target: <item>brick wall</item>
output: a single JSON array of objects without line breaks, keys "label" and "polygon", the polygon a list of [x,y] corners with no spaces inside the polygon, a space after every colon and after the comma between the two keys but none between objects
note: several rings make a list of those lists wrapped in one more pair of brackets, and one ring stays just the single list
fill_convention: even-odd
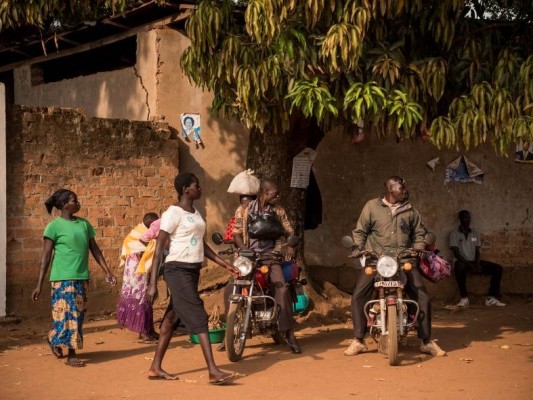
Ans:
[{"label": "brick wall", "polygon": [[481,252],[482,258],[507,266],[522,267],[526,266],[533,267],[533,231],[521,230],[501,230],[499,231],[489,231],[485,232],[481,235],[482,243]]},{"label": "brick wall", "polygon": [[[96,240],[103,252],[110,267],[120,280],[116,288],[105,285],[103,272],[91,257],[91,275],[89,312],[112,309],[118,296],[121,274],[117,267],[122,240],[132,227],[139,223],[145,213],[153,211],[159,213],[175,200],[173,183],[178,167],[178,141],[165,124],[111,119],[86,118],[79,110],[53,108],[30,108],[17,106],[8,111],[7,144],[7,312],[19,315],[48,315],[50,302],[45,294],[35,306],[29,298],[36,282],[42,253],[42,233],[47,223],[58,214],[56,210],[49,216],[43,203],[56,189],[67,188],[77,193],[82,207],[78,215],[87,218],[97,230]],[[43,295],[48,292],[44,284]]]}]

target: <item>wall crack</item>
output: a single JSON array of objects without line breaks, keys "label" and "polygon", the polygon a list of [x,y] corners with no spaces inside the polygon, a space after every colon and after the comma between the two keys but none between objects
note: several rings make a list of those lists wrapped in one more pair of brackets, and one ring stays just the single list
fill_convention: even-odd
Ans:
[{"label": "wall crack", "polygon": [[145,120],[149,121],[150,120],[151,108],[150,110],[149,99],[149,93],[145,85],[144,84],[142,77],[139,73],[137,69],[136,65],[134,65],[133,68],[135,74],[139,80],[141,86],[145,92],[146,94],[146,104],[148,112],[147,115],[147,119]]}]

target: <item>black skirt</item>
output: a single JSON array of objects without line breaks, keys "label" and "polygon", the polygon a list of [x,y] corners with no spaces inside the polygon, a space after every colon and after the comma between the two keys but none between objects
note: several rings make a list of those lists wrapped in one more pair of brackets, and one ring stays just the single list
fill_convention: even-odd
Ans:
[{"label": "black skirt", "polygon": [[174,324],[174,329],[182,322],[187,328],[191,334],[208,333],[208,316],[205,310],[203,301],[200,297],[198,291],[198,285],[199,281],[201,264],[189,264],[178,262],[166,262],[164,268],[164,278],[171,293],[171,297],[167,311],[172,310],[176,313],[177,319]]}]

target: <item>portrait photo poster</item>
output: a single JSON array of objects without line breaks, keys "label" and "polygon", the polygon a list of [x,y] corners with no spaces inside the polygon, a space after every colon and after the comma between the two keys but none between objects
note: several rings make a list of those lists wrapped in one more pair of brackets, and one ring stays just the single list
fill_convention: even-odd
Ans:
[{"label": "portrait photo poster", "polygon": [[184,139],[190,140],[190,139],[194,140],[197,144],[201,144],[201,122],[199,113],[184,113],[180,115],[180,119],[182,127],[182,132]]},{"label": "portrait photo poster", "polygon": [[515,161],[520,163],[524,163],[533,164],[533,144],[528,140],[521,139],[517,144],[515,154]]}]

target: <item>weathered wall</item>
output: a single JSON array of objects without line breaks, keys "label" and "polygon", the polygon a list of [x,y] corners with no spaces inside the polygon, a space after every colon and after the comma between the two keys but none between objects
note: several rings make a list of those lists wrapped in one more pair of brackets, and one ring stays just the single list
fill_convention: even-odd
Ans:
[{"label": "weathered wall", "polygon": [[[16,104],[39,106],[59,105],[67,107],[83,108],[87,115],[105,118],[123,118],[133,120],[164,120],[178,137],[180,144],[180,171],[190,171],[197,174],[203,187],[203,198],[195,204],[206,219],[208,237],[215,231],[223,230],[238,204],[238,197],[228,195],[226,191],[232,178],[239,172],[244,169],[248,144],[248,132],[240,124],[211,117],[210,112],[213,95],[193,86],[181,70],[179,63],[180,56],[189,43],[187,37],[172,29],[155,29],[137,34],[137,64],[135,69],[129,68],[31,87],[29,66],[18,68],[15,73]],[[197,148],[193,142],[185,141],[181,134],[180,113],[200,113],[204,148]],[[167,196],[176,197],[173,189]]]},{"label": "weathered wall", "polygon": [[31,67],[27,65],[14,70],[15,90],[15,104],[34,106],[55,106],[75,108],[83,108],[88,115],[103,118],[117,118],[135,120],[149,120],[154,114],[156,99],[156,77],[157,57],[154,44],[156,35],[155,31],[141,32],[137,37],[137,65],[133,68],[127,68],[64,80],[57,82],[33,86],[31,82]]},{"label": "weathered wall", "polygon": [[[487,259],[501,263],[506,267],[502,286],[504,293],[532,293],[533,281],[533,243],[533,209],[531,199],[533,191],[533,165],[516,164],[512,158],[497,157],[489,146],[467,153],[467,157],[485,172],[483,185],[452,183],[444,185],[445,166],[457,157],[458,153],[450,151],[439,151],[428,143],[418,142],[405,142],[398,144],[392,139],[369,138],[357,145],[350,144],[348,139],[333,131],[327,135],[319,146],[314,168],[322,195],[324,211],[322,225],[316,230],[306,232],[306,259],[310,265],[334,267],[347,266],[331,270],[331,279],[348,291],[354,284],[353,263],[346,258],[347,252],[340,244],[341,237],[350,233],[366,201],[383,193],[383,182],[389,175],[399,175],[406,179],[412,202],[420,212],[426,225],[438,235],[437,246],[446,258],[452,259],[448,247],[449,231],[458,225],[457,212],[465,207],[472,212],[472,225],[484,234],[482,256]],[[438,297],[453,297],[456,293],[454,280],[450,279],[437,285],[429,284],[430,290]],[[433,172],[426,166],[426,162],[436,157],[440,157],[441,162]],[[488,282],[484,279],[480,287],[482,295],[488,287]],[[320,271],[320,276],[327,277],[327,271]]]},{"label": "weathered wall", "polygon": [[[10,204],[30,205],[39,210],[39,219],[34,220],[33,214],[25,208],[12,210],[15,217],[9,226],[8,249],[11,258],[8,275],[8,312],[25,313],[26,299],[33,286],[41,250],[42,230],[49,219],[42,205],[47,196],[60,186],[69,186],[78,193],[82,202],[82,213],[86,212],[93,224],[99,228],[99,241],[111,266],[117,258],[122,238],[139,220],[140,212],[165,210],[177,198],[172,183],[179,163],[179,171],[192,171],[199,176],[204,195],[195,205],[206,219],[208,238],[215,231],[222,231],[238,205],[238,197],[226,193],[231,179],[245,166],[248,132],[236,123],[227,123],[211,117],[210,110],[212,95],[192,86],[179,67],[179,58],[189,42],[184,36],[172,29],[158,29],[138,34],[137,42],[137,64],[135,69],[127,69],[97,74],[31,87],[29,66],[15,70],[16,102],[25,105],[59,105],[82,108],[88,117],[124,118],[135,120],[155,119],[167,123],[174,139],[171,146],[162,146],[159,156],[168,161],[170,151],[174,169],[163,174],[149,162],[136,161],[129,170],[125,164],[120,184],[116,182],[114,173],[105,169],[128,159],[114,153],[112,138],[109,147],[96,147],[93,154],[83,160],[83,168],[90,176],[71,172],[76,158],[55,157],[55,164],[61,160],[69,174],[67,179],[62,175],[63,169],[50,167],[45,179],[33,170],[44,151],[58,152],[54,136],[40,142],[40,153],[33,154],[32,142],[24,145],[24,152],[29,157],[9,158],[18,162],[11,167],[20,169],[16,190],[17,198],[10,198]],[[199,148],[181,137],[180,113],[201,113],[203,147]],[[97,297],[102,307],[109,310],[116,301],[117,290],[100,289],[101,281],[92,280],[99,288],[91,288],[91,299]],[[203,273],[202,287],[227,280],[227,273],[217,266],[210,265]],[[46,116],[46,133],[66,131],[61,124],[76,125],[71,118],[83,120],[83,117],[54,117]],[[129,178],[146,194],[121,199],[125,192],[121,187]],[[42,178],[46,180],[46,188],[34,193],[34,180],[40,183]],[[25,232],[22,226],[32,215],[32,232]],[[88,185],[80,185],[86,178],[90,181],[91,192],[84,192]],[[17,254],[18,249],[29,249],[22,255]],[[25,116],[32,119],[30,126],[35,127],[35,117]],[[154,149],[148,149],[150,157],[155,157]],[[71,112],[57,110],[59,116]],[[97,277],[101,277],[101,272],[94,271]],[[99,206],[105,210],[105,215],[99,210]],[[90,309],[95,310],[94,301]],[[100,159],[106,160],[101,166]],[[115,271],[120,277],[121,271]]]},{"label": "weathered wall", "polygon": [[[96,240],[103,252],[110,267],[121,282],[122,272],[118,270],[119,256],[122,240],[132,227],[139,223],[146,212],[161,212],[174,198],[173,180],[178,168],[178,142],[164,125],[144,122],[90,118],[75,110],[52,108],[35,109],[17,106],[8,113],[7,148],[7,273],[8,313],[46,315],[50,305],[46,297],[34,306],[29,298],[37,280],[42,250],[42,233],[47,223],[59,213],[48,216],[43,202],[57,189],[68,188],[78,193],[82,208],[78,215],[87,218],[97,230]],[[112,289],[104,282],[102,270],[91,257],[90,312],[113,309],[118,297],[119,285]]]},{"label": "weathered wall", "polygon": [[[158,30],[157,44],[159,59],[157,81],[158,92],[157,99],[157,114],[164,116],[170,127],[176,129],[180,138],[180,171],[191,171],[198,175],[203,189],[203,195],[196,205],[207,220],[207,234],[209,238],[214,231],[223,231],[238,205],[238,196],[228,194],[227,189],[234,176],[244,169],[248,144],[248,133],[241,125],[214,118],[210,115],[211,104],[213,98],[212,94],[191,86],[188,79],[183,73],[179,65],[180,56],[189,44],[189,40],[177,31],[170,29]],[[205,148],[197,147],[194,142],[182,140],[180,118],[181,113],[199,113],[201,117],[201,134]]]}]

